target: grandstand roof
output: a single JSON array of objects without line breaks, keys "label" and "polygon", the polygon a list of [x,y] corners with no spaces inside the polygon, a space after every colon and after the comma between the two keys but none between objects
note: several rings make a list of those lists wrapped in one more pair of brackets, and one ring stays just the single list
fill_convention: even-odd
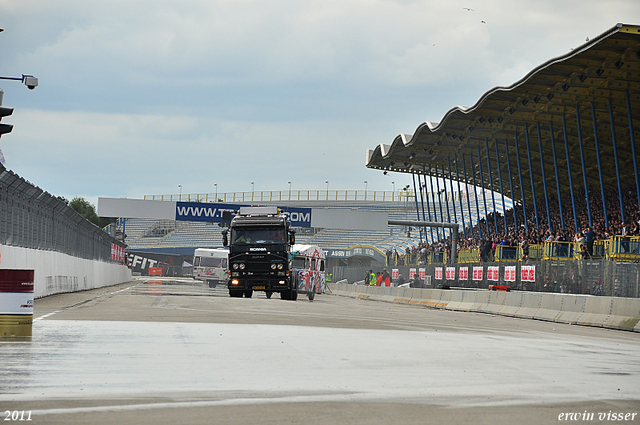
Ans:
[{"label": "grandstand roof", "polygon": [[[537,197],[542,192],[542,171],[546,173],[547,184],[555,180],[555,169],[561,170],[558,183],[563,194],[569,191],[565,145],[564,120],[574,190],[584,188],[580,136],[588,186],[600,187],[594,131],[596,126],[604,189],[616,187],[616,153],[623,186],[635,183],[633,149],[630,128],[630,118],[637,137],[640,113],[640,26],[618,24],[606,32],[561,56],[550,60],[534,69],[519,81],[508,87],[496,87],[488,91],[471,107],[455,107],[447,112],[440,123],[423,122],[412,135],[399,134],[390,145],[382,144],[367,152],[366,167],[375,169],[448,177],[450,160],[453,179],[464,181],[462,158],[464,153],[467,170],[467,183],[472,184],[470,154],[473,158],[477,180],[480,176],[477,159],[480,147],[483,168],[482,175],[486,187],[490,180],[487,164],[487,146],[490,159],[491,178],[496,191],[500,190],[499,171],[505,185],[504,194],[514,199],[522,199],[515,144],[517,139],[521,175],[526,179],[522,184],[525,200],[532,197],[530,170]],[[507,145],[514,192],[510,193],[507,159]],[[457,178],[454,165],[456,157],[459,162]],[[554,143],[558,168],[554,167]],[[554,183],[549,192],[557,190]],[[496,142],[499,154],[496,162]],[[532,156],[529,163],[528,150]],[[530,146],[527,150],[527,135]],[[541,151],[544,168],[541,164]]]}]

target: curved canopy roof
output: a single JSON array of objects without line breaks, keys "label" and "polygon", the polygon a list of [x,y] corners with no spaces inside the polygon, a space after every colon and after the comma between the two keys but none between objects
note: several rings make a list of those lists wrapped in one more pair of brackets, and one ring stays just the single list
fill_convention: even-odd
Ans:
[{"label": "curved canopy roof", "polygon": [[[638,160],[633,154],[640,114],[640,26],[617,24],[616,26],[565,55],[550,60],[534,69],[522,79],[509,87],[496,87],[485,93],[473,107],[457,107],[448,111],[440,123],[423,122],[412,135],[401,134],[389,145],[382,144],[367,152],[366,167],[375,169],[449,177],[449,162],[453,180],[465,181],[462,158],[464,154],[468,183],[473,184],[471,169],[473,163],[477,185],[481,174],[486,188],[491,181],[496,191],[500,189],[500,176],[504,182],[504,194],[515,199],[532,198],[532,180],[537,197],[542,193],[543,180],[547,182],[549,192],[556,190],[555,170],[559,171],[559,189],[565,195],[569,190],[569,176],[566,170],[570,167],[574,190],[583,188],[583,163],[588,187],[600,189],[600,174],[605,189],[617,189],[616,158],[623,187],[636,182],[634,167]],[[482,174],[478,166],[479,151],[482,159]],[[509,166],[513,177],[509,183]],[[635,155],[639,155],[636,140]],[[523,178],[521,187],[518,173]],[[515,193],[510,193],[511,182]]]}]

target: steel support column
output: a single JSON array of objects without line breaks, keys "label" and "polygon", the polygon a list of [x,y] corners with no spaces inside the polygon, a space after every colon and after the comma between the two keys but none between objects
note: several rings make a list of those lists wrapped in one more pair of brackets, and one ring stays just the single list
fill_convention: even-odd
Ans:
[{"label": "steel support column", "polygon": [[623,200],[622,199],[622,193],[620,177],[618,157],[617,154],[617,144],[615,130],[615,125],[612,107],[611,100],[609,97],[608,104],[612,137],[612,141],[614,154],[614,158],[616,169],[616,173],[618,190],[618,194],[620,206],[621,221],[624,222],[625,221]]},{"label": "steel support column", "polygon": [[480,212],[477,194],[477,188],[474,169],[473,160],[473,156],[474,155],[470,154],[471,169],[474,191],[474,197],[476,205],[477,225],[478,225],[479,237],[482,238],[482,231],[480,221]]},{"label": "steel support column", "polygon": [[486,199],[485,189],[484,185],[482,165],[480,148],[479,146],[477,147],[478,151],[478,160],[480,175],[483,199],[485,214],[485,221],[486,225],[487,235],[490,235],[490,231],[488,217],[488,213]]},{"label": "steel support column", "polygon": [[539,150],[541,166],[543,185],[545,205],[547,216],[548,223],[548,227],[551,232],[552,226],[550,215],[549,203],[548,198],[546,183],[546,179],[544,161],[543,156],[542,141],[541,137],[540,124],[538,123],[536,124],[537,130],[538,142],[539,146]]},{"label": "steel support column", "polygon": [[[427,210],[429,221],[432,221],[431,214],[431,208],[429,204],[429,193],[427,185],[427,180],[426,167],[423,171],[425,172],[424,177],[424,186],[426,195],[425,197],[427,201]],[[433,228],[430,228],[431,243],[432,242],[434,241],[433,231]]]},{"label": "steel support column", "polygon": [[552,149],[554,165],[556,184],[557,189],[558,203],[560,215],[561,227],[564,231],[565,228],[563,215],[562,202],[559,177],[558,174],[558,168],[556,150],[555,144],[555,140],[552,122],[550,120],[549,124],[550,134]]},{"label": "steel support column", "polygon": [[518,230],[518,224],[516,211],[515,204],[515,197],[513,189],[513,180],[510,165],[510,157],[508,144],[508,140],[505,138],[505,145],[507,164],[509,178],[510,188],[510,192],[512,200],[512,208],[514,220],[514,228],[517,233]]},{"label": "steel support column", "polygon": [[[440,214],[439,222],[443,222],[444,221],[443,217],[443,213],[441,195],[439,183],[439,177],[436,177],[436,185],[437,189],[438,197],[438,203]],[[443,228],[443,238],[446,238],[446,233]],[[437,163],[435,167],[436,171],[436,176],[438,175]]]},{"label": "steel support column", "polygon": [[576,109],[577,129],[580,151],[582,168],[583,180],[584,184],[585,196],[587,206],[587,210],[590,224],[592,223],[589,194],[587,178],[586,173],[586,167],[584,157],[583,140],[582,138],[580,117],[578,104],[575,108]]},{"label": "steel support column", "polygon": [[425,227],[448,228],[452,230],[451,251],[451,264],[457,264],[457,258],[458,232],[458,225],[450,223],[426,222],[417,221],[401,220],[388,220],[388,224],[391,225],[414,226],[415,227],[423,226]]},{"label": "steel support column", "polygon": [[467,205],[469,214],[470,228],[471,235],[472,239],[474,237],[473,226],[473,216],[471,210],[470,201],[470,197],[469,193],[466,166],[465,154],[463,152],[462,154],[463,169],[465,184],[465,192],[467,200]]},{"label": "steel support column", "polygon": [[452,203],[454,218],[454,223],[458,224],[456,207],[455,204],[455,199],[453,186],[453,182],[451,172],[451,164],[450,157],[448,157],[449,176],[450,186],[451,191]]},{"label": "steel support column", "polygon": [[466,231],[466,225],[465,221],[464,216],[463,202],[461,192],[459,170],[457,158],[457,153],[454,152],[455,169],[457,178],[458,192],[457,192],[460,199],[460,205],[461,217],[463,228],[463,235],[465,239],[467,238]]},{"label": "steel support column", "polygon": [[[421,203],[422,219],[426,221],[425,211],[424,202],[424,193],[422,192],[426,192],[425,187],[422,182],[420,176],[420,174],[418,174],[418,181],[420,192]],[[425,242],[427,239],[427,235],[426,230],[425,228],[424,234],[424,238]],[[423,168],[423,173],[424,171],[424,166]]]},{"label": "steel support column", "polygon": [[569,151],[568,144],[568,140],[565,115],[563,114],[562,116],[563,134],[565,146],[565,150],[567,165],[568,175],[571,197],[574,221],[576,232],[578,232],[578,226],[576,210],[575,203],[574,189],[572,179],[571,167]]},{"label": "steel support column", "polygon": [[[599,141],[598,136],[596,114],[595,107],[593,102],[591,102],[592,120],[593,121],[594,137],[596,151],[596,155],[598,168],[598,172],[600,184],[602,203],[604,219],[605,219],[605,227],[608,227],[608,216],[606,208],[606,200],[604,191],[603,176],[600,157],[599,146]],[[589,215],[589,226],[593,226],[593,225]]]},{"label": "steel support column", "polygon": [[524,189],[520,159],[517,132],[516,130],[514,133],[514,141],[516,149],[517,162],[520,186],[522,205],[524,220],[525,229],[528,234],[528,222],[526,208]]},{"label": "steel support column", "polygon": [[488,143],[488,139],[485,137],[485,146],[486,150],[488,167],[490,187],[492,200],[495,231],[497,235],[499,233],[498,229],[497,218],[497,210],[495,202],[494,190],[493,183],[493,177],[492,173],[490,156]]},{"label": "steel support column", "polygon": [[[433,186],[433,179],[431,173],[431,168],[430,170],[430,181],[432,197],[433,205],[433,217],[435,218],[437,215],[436,205],[435,198],[435,192]],[[436,228],[436,232],[437,240],[440,240],[440,237],[439,228]]]},{"label": "steel support column", "polygon": [[447,189],[446,185],[444,164],[442,164],[442,171],[443,187],[443,191],[445,195],[445,203],[448,221],[450,223],[451,223],[450,210],[448,203],[448,197],[446,189]]},{"label": "steel support column", "polygon": [[628,115],[629,127],[630,138],[632,157],[634,168],[635,177],[636,185],[636,191],[638,203],[638,210],[640,210],[640,181],[638,167],[638,157],[636,156],[634,131],[632,119],[632,114],[630,105],[629,94],[628,90],[625,91],[625,96]]},{"label": "steel support column", "polygon": [[496,153],[496,165],[498,169],[500,188],[503,209],[504,229],[505,233],[508,232],[507,218],[505,200],[502,178],[501,174],[501,170],[499,158],[499,152],[498,143],[497,139],[494,139],[495,143]]},{"label": "steel support column", "polygon": [[540,227],[539,222],[536,197],[535,192],[534,178],[532,166],[531,155],[529,136],[528,128],[528,124],[525,124],[525,135],[526,143],[528,158],[529,167],[532,190],[533,203],[536,222],[536,227],[538,228]]},{"label": "steel support column", "polygon": [[[420,213],[418,201],[418,197],[417,195],[418,193],[416,189],[415,173],[412,173],[413,184],[414,190],[414,197],[416,205],[416,214],[418,221],[420,218]],[[420,239],[422,243],[422,228],[419,229],[420,233]]]}]

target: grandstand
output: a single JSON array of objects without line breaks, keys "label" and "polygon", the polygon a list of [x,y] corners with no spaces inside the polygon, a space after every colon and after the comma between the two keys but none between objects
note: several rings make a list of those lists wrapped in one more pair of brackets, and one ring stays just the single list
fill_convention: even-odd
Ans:
[{"label": "grandstand", "polygon": [[[249,194],[217,194],[210,198],[222,201],[243,199],[248,203],[296,207],[370,211],[387,213],[390,219],[403,220],[442,221],[457,220],[462,226],[462,217],[461,204],[465,210],[472,209],[473,224],[477,224],[477,217],[483,218],[483,213],[477,212],[476,205],[481,205],[480,211],[484,211],[484,204],[478,204],[472,193],[468,203],[465,196],[456,197],[453,193],[428,194],[431,204],[417,203],[414,192],[406,189],[401,192],[402,196],[384,196],[370,192],[368,198],[373,200],[364,200],[365,196],[355,193],[351,200],[346,200],[335,192],[328,192],[323,199],[309,196],[309,191],[289,192],[287,197],[276,196],[271,192],[259,192]],[[221,228],[215,223],[195,222],[149,219],[120,219],[117,224],[117,231],[126,233],[125,241],[129,250],[152,252],[156,251],[186,255],[198,247],[222,247]],[[425,231],[398,226],[389,226],[387,231],[368,231],[358,230],[297,228],[296,239],[298,243],[313,244],[326,249],[343,249],[363,245],[373,247],[381,252],[395,249],[401,252],[418,245],[424,241],[436,241],[437,231]],[[210,197],[205,194],[186,194],[180,196],[186,200],[204,200]],[[145,199],[157,199],[172,200],[172,195],[145,196]],[[501,204],[496,206],[497,213],[503,213],[504,209]],[[510,200],[505,205],[508,209],[512,205]]]}]

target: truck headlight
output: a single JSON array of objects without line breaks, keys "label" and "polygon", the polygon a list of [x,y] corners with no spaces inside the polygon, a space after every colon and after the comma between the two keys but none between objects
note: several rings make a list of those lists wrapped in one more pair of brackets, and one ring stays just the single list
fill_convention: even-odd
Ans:
[{"label": "truck headlight", "polygon": [[275,270],[277,266],[275,265],[277,264],[273,263],[271,265],[271,269],[274,270]]},{"label": "truck headlight", "polygon": [[283,264],[279,263],[281,264],[278,264],[278,269],[281,270],[283,269]]},{"label": "truck headlight", "polygon": [[243,263],[242,262],[239,266],[241,270],[244,270],[245,268],[245,264]]},{"label": "truck headlight", "polygon": [[233,267],[234,270],[237,270],[239,267],[240,266],[236,263],[234,263],[232,267]]}]

